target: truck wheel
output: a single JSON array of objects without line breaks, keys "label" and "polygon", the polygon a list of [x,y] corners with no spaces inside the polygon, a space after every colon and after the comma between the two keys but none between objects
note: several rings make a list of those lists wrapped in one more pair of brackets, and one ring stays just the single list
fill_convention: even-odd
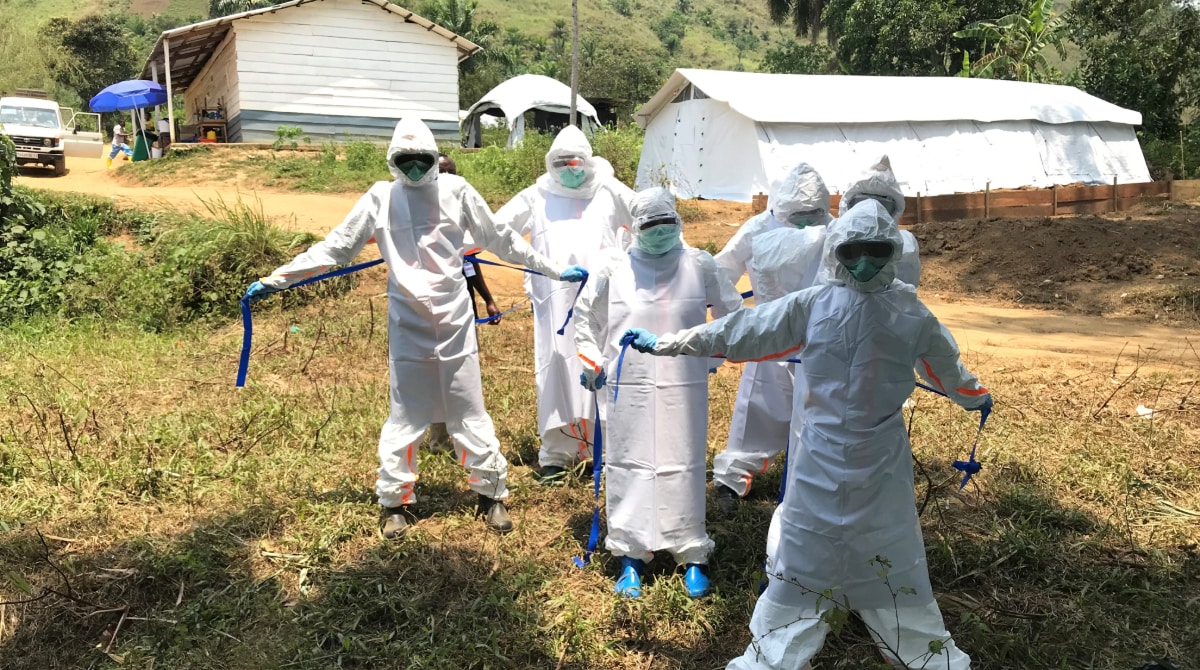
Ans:
[{"label": "truck wheel", "polygon": [[65,157],[63,157],[54,162],[53,167],[53,172],[54,176],[61,176],[65,175],[66,171],[66,166]]}]

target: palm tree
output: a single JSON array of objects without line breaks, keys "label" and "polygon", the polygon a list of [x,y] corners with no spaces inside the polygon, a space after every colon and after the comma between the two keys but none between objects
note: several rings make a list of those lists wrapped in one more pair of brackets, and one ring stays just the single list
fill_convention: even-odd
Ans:
[{"label": "palm tree", "polygon": [[[767,0],[768,9],[771,20],[777,24],[783,24],[790,21],[793,25],[797,36],[809,37],[812,44],[817,44],[823,24],[822,17],[825,7],[829,4],[829,0]],[[833,36],[827,36],[831,44]]]},{"label": "palm tree", "polygon": [[1043,52],[1049,47],[1053,47],[1062,59],[1066,57],[1066,49],[1063,43],[1066,38],[1064,18],[1053,13],[1054,0],[1031,0],[1019,13],[1011,14],[996,20],[976,22],[953,34],[956,38],[976,40],[982,42],[981,57],[972,64],[964,51],[962,76],[970,76],[1031,82],[1053,80],[1060,75],[1048,63]]}]

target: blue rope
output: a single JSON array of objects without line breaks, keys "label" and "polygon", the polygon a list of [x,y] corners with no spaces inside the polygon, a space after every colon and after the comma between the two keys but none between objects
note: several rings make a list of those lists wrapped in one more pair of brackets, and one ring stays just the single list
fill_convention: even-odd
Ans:
[{"label": "blue rope", "polygon": [[595,501],[591,527],[586,549],[582,557],[574,557],[573,562],[579,569],[588,565],[598,545],[600,530],[600,491],[603,466],[603,436],[597,395],[593,394],[594,408],[593,464],[593,484]]},{"label": "blue rope", "polygon": [[955,469],[964,473],[959,490],[962,490],[969,482],[972,477],[980,471],[982,466],[976,459],[976,453],[980,438],[985,426],[991,410],[985,408],[980,411],[980,421],[979,426],[969,457],[968,461],[954,461],[952,465]]},{"label": "blue rope", "polygon": [[[544,273],[517,266],[481,259],[473,254],[467,254],[464,259],[472,262],[487,265],[521,271],[528,274],[546,277]],[[568,311],[566,318],[561,327],[555,332],[559,335],[564,335],[566,327],[570,322],[573,316],[574,305],[577,301],[587,283],[588,275],[585,274],[584,279],[580,282],[576,294]]]},{"label": "blue rope", "polygon": [[[255,300],[267,297],[269,293],[252,298],[244,296],[240,301],[243,324],[243,340],[239,360],[236,382],[236,387],[241,388],[245,386],[248,370],[253,334],[252,312],[249,304]],[[334,278],[363,270],[385,262],[382,258],[335,270],[300,281],[284,290],[292,289],[328,279]]]}]

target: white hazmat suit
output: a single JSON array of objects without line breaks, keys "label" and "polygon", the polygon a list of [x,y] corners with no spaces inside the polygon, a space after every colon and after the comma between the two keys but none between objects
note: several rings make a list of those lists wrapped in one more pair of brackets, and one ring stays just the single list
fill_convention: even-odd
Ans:
[{"label": "white hazmat suit", "polygon": [[[847,211],[866,198],[874,198],[881,202],[893,220],[898,223],[906,208],[905,196],[894,173],[888,156],[884,155],[869,168],[862,177],[848,188],[841,198],[839,206],[839,215]],[[902,255],[896,264],[895,274],[898,279],[915,287],[919,287],[921,268],[918,243],[914,235],[908,231],[900,230],[899,234],[903,243]]]},{"label": "white hazmat suit", "polygon": [[[483,401],[475,326],[462,268],[468,232],[479,245],[503,259],[558,278],[564,268],[539,254],[514,230],[494,222],[491,211],[476,190],[457,175],[439,174],[436,168],[438,150],[432,133],[420,120],[404,119],[397,124],[388,152],[388,164],[396,181],[376,183],[361,197],[343,223],[303,254],[261,281],[271,288],[282,288],[353,259],[372,239],[389,268],[388,303],[390,414],[382,430],[379,445],[380,464],[376,492],[381,506],[389,508],[412,504],[418,473],[416,449],[430,423],[445,422],[461,464],[470,471],[469,487],[487,498],[500,501],[507,496],[507,465]],[[416,182],[396,169],[393,158],[399,154],[431,155],[434,167]]]},{"label": "white hazmat suit", "polygon": [[[846,599],[860,614],[894,667],[967,669],[970,661],[947,634],[930,585],[922,536],[914,501],[911,453],[901,407],[915,387],[913,369],[963,407],[976,408],[991,400],[986,391],[962,365],[954,339],[917,297],[911,286],[895,280],[895,265],[903,245],[894,222],[878,202],[867,201],[851,209],[828,228],[823,265],[827,283],[696,328],[658,338],[654,354],[706,356],[722,351],[733,360],[779,355],[802,345],[803,373],[808,385],[799,445],[794,456],[785,498],[776,515],[780,530],[767,590],[758,603],[750,625],[754,638],[744,655],[727,665],[733,669],[795,670],[805,665],[821,647],[830,627],[820,619],[820,611],[833,606],[820,593],[832,588],[835,603]],[[890,242],[893,257],[874,278],[859,283],[836,258],[837,248],[850,242]],[[930,657],[929,642],[944,642],[943,656]],[[887,583],[880,576],[877,555],[887,560]]]},{"label": "white hazmat suit", "polygon": [[[820,263],[826,225],[831,221],[829,192],[819,174],[807,163],[799,163],[772,186],[767,211],[748,220],[715,258],[730,280],[736,283],[745,272],[749,274],[756,304],[761,305],[814,284]],[[793,413],[793,370],[790,363],[776,361],[745,363],[736,399],[726,448],[714,457],[713,480],[743,497],[749,493],[754,475],[765,473],[788,444]],[[811,224],[802,229],[788,223],[789,217],[798,212],[818,212]]]},{"label": "white hazmat suit", "polygon": [[[601,260],[603,250],[627,247],[632,223],[628,208],[634,192],[615,178],[611,165],[605,159],[593,156],[591,147],[582,131],[571,125],[560,131],[546,157],[546,172],[497,212],[497,220],[530,237],[533,248],[556,262],[590,267]],[[562,335],[558,335],[577,296],[577,287],[537,276],[526,275],[525,287],[534,311],[534,340],[538,410],[538,428],[541,439],[539,465],[545,467],[567,468],[587,457],[591,432],[592,395],[577,383],[583,367],[576,355],[574,341],[575,323],[568,323]],[[553,162],[568,156],[582,158],[586,179],[574,189],[565,185]]]},{"label": "white hazmat suit", "polygon": [[[665,359],[628,352],[618,379],[617,363],[621,336],[630,326],[671,331],[705,323],[709,304],[715,317],[741,308],[741,298],[708,253],[679,243],[662,255],[650,255],[636,245],[626,254],[618,254],[593,274],[576,307],[576,339],[580,361],[596,370],[605,370],[608,381],[605,442],[606,502],[608,530],[604,546],[614,555],[649,561],[654,551],[669,551],[680,564],[704,564],[713,546],[705,527],[705,483],[708,411],[708,358]],[[635,237],[642,235],[642,224],[676,214],[672,195],[657,187],[636,195],[633,208]]]}]

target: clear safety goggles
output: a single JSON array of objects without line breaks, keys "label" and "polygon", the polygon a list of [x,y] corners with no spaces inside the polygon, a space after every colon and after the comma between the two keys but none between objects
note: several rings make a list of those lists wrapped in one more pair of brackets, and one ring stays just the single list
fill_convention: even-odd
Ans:
[{"label": "clear safety goggles", "polygon": [[585,160],[584,158],[577,156],[564,156],[553,159],[551,163],[552,167],[558,169],[569,167],[579,168],[584,166]]},{"label": "clear safety goggles", "polygon": [[838,260],[844,263],[864,257],[880,260],[890,259],[894,250],[892,243],[885,241],[855,241],[845,243],[837,247],[836,254]]}]

